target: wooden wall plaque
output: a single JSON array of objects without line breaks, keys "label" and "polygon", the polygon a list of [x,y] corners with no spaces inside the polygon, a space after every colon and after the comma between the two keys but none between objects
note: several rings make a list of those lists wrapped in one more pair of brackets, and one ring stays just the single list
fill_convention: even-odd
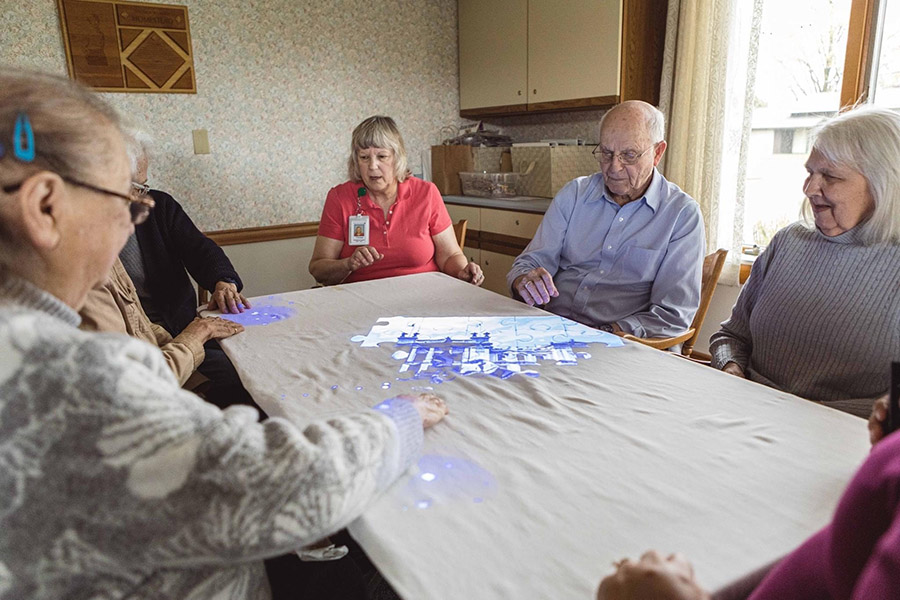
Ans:
[{"label": "wooden wall plaque", "polygon": [[196,86],[187,6],[103,0],[57,0],[69,74],[74,80],[100,91],[122,92],[196,93]]}]

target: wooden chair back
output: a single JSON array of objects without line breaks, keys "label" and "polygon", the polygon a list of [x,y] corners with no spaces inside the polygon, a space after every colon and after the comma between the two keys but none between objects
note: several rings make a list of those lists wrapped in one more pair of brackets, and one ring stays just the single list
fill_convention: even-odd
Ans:
[{"label": "wooden chair back", "polygon": [[461,250],[464,246],[466,237],[467,229],[467,219],[461,219],[452,225],[458,242]]},{"label": "wooden chair back", "polygon": [[724,249],[719,249],[705,257],[702,271],[700,304],[691,325],[694,334],[682,345],[682,355],[690,356],[697,339],[723,268],[728,251]]}]

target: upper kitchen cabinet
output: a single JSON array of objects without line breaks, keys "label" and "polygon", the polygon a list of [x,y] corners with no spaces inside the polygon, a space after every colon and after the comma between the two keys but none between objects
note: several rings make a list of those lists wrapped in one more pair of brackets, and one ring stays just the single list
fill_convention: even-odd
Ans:
[{"label": "upper kitchen cabinet", "polygon": [[460,106],[465,108],[495,106],[517,106],[524,111],[527,100],[528,50],[528,0],[460,0],[458,4],[459,34],[459,44]]},{"label": "upper kitchen cabinet", "polygon": [[467,118],[607,107],[628,99],[639,99],[658,104],[668,0],[458,0],[459,14],[460,90],[460,115]]}]

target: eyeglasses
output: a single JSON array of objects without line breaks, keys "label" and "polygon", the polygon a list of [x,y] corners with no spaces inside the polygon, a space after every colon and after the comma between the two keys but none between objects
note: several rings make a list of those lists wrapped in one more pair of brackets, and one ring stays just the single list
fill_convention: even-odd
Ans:
[{"label": "eyeglasses", "polygon": [[655,143],[643,151],[639,152],[631,151],[615,152],[602,148],[599,144],[591,153],[603,164],[610,164],[617,157],[620,163],[627,166],[633,165],[645,154],[650,150],[656,147],[658,143]]},{"label": "eyeglasses", "polygon": [[[80,181],[76,179],[61,175],[59,175],[62,180],[72,185],[80,187],[99,193],[123,199],[129,203],[129,210],[132,223],[136,225],[143,223],[147,218],[155,203],[153,199],[142,197],[136,200],[130,196]],[[9,194],[17,192],[21,187],[23,182],[1,187],[4,193]]]},{"label": "eyeglasses", "polygon": [[131,183],[132,189],[139,197],[143,197],[147,196],[151,188],[147,183],[142,184],[132,181]]}]

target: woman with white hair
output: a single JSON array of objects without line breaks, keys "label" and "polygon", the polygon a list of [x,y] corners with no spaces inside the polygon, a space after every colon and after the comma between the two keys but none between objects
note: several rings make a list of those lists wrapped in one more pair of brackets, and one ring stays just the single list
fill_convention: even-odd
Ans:
[{"label": "woman with white hair", "polygon": [[900,113],[865,105],[842,113],[819,126],[807,163],[805,219],[776,233],[767,249],[759,256],[729,318],[711,339],[712,366],[731,373],[861,416],[868,416],[874,399],[888,392],[891,361],[900,360],[900,126]]},{"label": "woman with white hair", "polygon": [[361,123],[353,130],[348,167],[350,180],[329,190],[321,216],[316,243],[308,270],[320,284],[329,285],[425,272],[439,271],[480,286],[484,278],[479,264],[468,262],[457,242],[449,215],[436,185],[408,175],[406,150],[402,137],[393,119],[383,116],[372,116]]},{"label": "woman with white hair", "polygon": [[[272,596],[263,559],[290,553],[344,527],[410,465],[422,444],[423,428],[442,420],[447,408],[435,396],[399,397],[383,403],[384,410],[370,410],[311,423],[303,430],[283,418],[258,423],[256,410],[241,405],[224,411],[181,389],[157,348],[124,335],[91,333],[78,330],[78,313],[90,289],[105,278],[135,224],[146,218],[149,202],[131,196],[131,172],[116,114],[96,97],[67,79],[0,68],[0,487],[0,599],[119,598],[201,598],[266,600]],[[293,589],[294,597],[307,597],[303,579]]]}]

